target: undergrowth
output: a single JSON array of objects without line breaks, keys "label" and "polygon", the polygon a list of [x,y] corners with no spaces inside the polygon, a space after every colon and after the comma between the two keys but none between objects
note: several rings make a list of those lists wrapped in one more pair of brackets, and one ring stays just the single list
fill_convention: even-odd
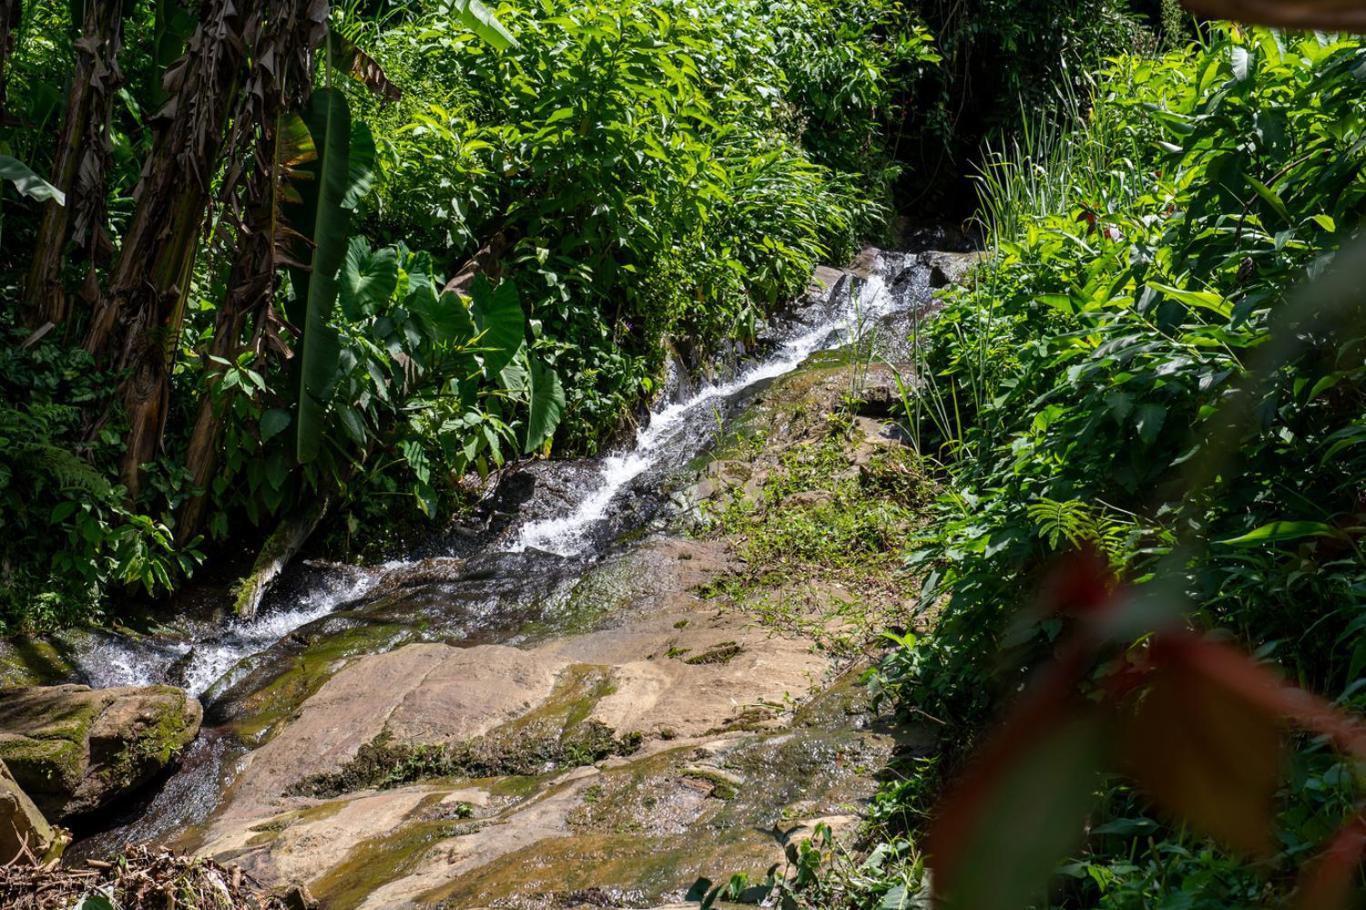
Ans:
[{"label": "undergrowth", "polygon": [[[919,902],[926,883],[918,843],[945,778],[965,764],[988,721],[1053,651],[1063,620],[1026,610],[1053,560],[1079,545],[1100,550],[1124,581],[1142,591],[1163,564],[1187,599],[1187,623],[1228,636],[1289,678],[1354,712],[1366,707],[1366,560],[1362,558],[1366,320],[1359,304],[1345,332],[1308,329],[1327,296],[1291,291],[1322,274],[1366,211],[1366,106],[1359,86],[1366,50],[1359,41],[1219,27],[1205,43],[1157,58],[1117,58],[1085,103],[1073,99],[1062,129],[1044,129],[992,159],[983,182],[994,256],[970,289],[950,292],[920,351],[921,390],[907,416],[924,457],[938,463],[943,489],[924,524],[896,547],[924,579],[919,609],[938,614],[929,634],[900,636],[872,680],[879,697],[893,699],[908,719],[933,718],[944,734],[940,756],[896,767],[874,806],[864,852],[820,849],[803,887],[782,885],[788,899],[816,906],[905,906]],[[1290,900],[1294,872],[1357,807],[1361,794],[1350,765],[1316,739],[1299,738],[1277,795],[1277,853],[1263,862],[1251,863],[1167,819],[1121,777],[1103,783],[1085,845],[1057,870],[1053,891],[1036,905],[1116,908],[1281,905]],[[1277,358],[1257,396],[1251,424],[1229,445],[1220,408],[1270,351]],[[1030,837],[1029,818],[1001,818],[1021,839]]]}]

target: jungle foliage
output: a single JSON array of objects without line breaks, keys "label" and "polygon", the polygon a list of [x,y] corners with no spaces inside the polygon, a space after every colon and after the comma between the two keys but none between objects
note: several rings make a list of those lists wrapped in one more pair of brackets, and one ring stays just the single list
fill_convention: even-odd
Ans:
[{"label": "jungle foliage", "polygon": [[[1089,547],[1133,593],[1128,623],[1104,632],[1118,639],[1078,685],[1079,704],[1099,704],[1158,659],[1153,630],[1167,626],[1233,640],[1282,679],[1327,697],[1341,712],[1361,712],[1366,658],[1366,562],[1362,555],[1366,321],[1361,302],[1362,250],[1337,254],[1356,234],[1366,201],[1362,41],[1230,27],[1213,28],[1202,43],[1166,55],[1116,57],[1083,103],[1064,95],[1062,121],[1041,119],[983,164],[983,208],[994,256],[924,329],[919,394],[908,400],[906,422],[924,457],[941,466],[944,491],[910,562],[926,575],[920,607],[935,619],[925,635],[900,635],[873,681],[914,722],[939,724],[947,746],[938,757],[907,763],[875,802],[881,843],[865,861],[814,883],[815,902],[905,907],[925,886],[921,840],[945,781],[967,763],[993,716],[1047,664],[1065,661],[1085,622],[1042,607],[1066,597],[1092,602],[1086,585],[1058,588],[1053,568],[1067,552]],[[1284,722],[1212,707],[1204,725],[1202,770],[1190,770],[1180,817],[1117,774],[1092,779],[1079,742],[1029,778],[1055,809],[1084,780],[1071,831],[1088,810],[1086,843],[1057,868],[1051,885],[991,906],[1180,907],[1283,906],[1296,894],[1296,875],[1360,809],[1353,763],[1326,735],[1299,733],[1283,769],[1258,749]],[[1266,789],[1269,846],[1256,862],[1238,854],[1261,823],[1259,795],[1210,782],[1231,780]],[[1051,838],[1045,814],[990,820],[1013,843]],[[1207,698],[1192,682],[1163,723]],[[1012,881],[1008,864],[975,871],[978,880]],[[1036,714],[1031,724],[1041,743],[1057,715]],[[1349,845],[1339,880],[1350,889],[1356,863]],[[1171,748],[1194,731],[1187,725],[1163,740]]]},{"label": "jungle foliage", "polygon": [[[447,521],[508,460],[596,448],[657,391],[669,342],[695,362],[728,341],[745,341],[768,311],[802,287],[816,262],[846,256],[857,239],[881,230],[896,169],[888,128],[912,100],[910,85],[938,59],[916,16],[889,0],[869,0],[853,11],[817,0],[795,4],[749,2],[703,11],[674,0],[517,4],[276,0],[254,4],[141,0],[118,3],[30,0],[1,7],[0,66],[6,88],[0,114],[0,285],[4,288],[0,482],[1,630],[39,629],[89,619],[113,597],[168,595],[205,559],[244,567],[242,543],[278,528],[265,550],[291,552],[321,523],[334,554],[383,544],[410,523]],[[238,604],[250,610],[260,598],[254,581]]]}]

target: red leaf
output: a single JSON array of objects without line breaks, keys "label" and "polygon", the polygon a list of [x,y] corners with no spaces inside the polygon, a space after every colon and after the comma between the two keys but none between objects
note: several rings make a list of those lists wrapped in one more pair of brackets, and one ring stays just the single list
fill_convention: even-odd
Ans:
[{"label": "red leaf", "polygon": [[1366,817],[1359,816],[1338,832],[1325,851],[1303,870],[1295,905],[1298,910],[1340,910],[1349,906],[1357,880],[1362,860],[1366,853]]},{"label": "red leaf", "polygon": [[1234,648],[1190,635],[1164,635],[1154,643],[1153,657],[1154,663],[1179,663],[1199,675],[1307,731],[1328,737],[1340,751],[1366,759],[1366,728],[1355,718],[1341,711],[1325,700],[1309,692],[1286,683],[1272,671]]},{"label": "red leaf", "polygon": [[1096,776],[1102,765],[1106,726],[1100,714],[1074,697],[1075,686],[1090,663],[1079,648],[1063,658],[1018,704],[1001,731],[991,740],[941,803],[929,836],[928,849],[937,899],[958,910],[1012,910],[1028,906],[1046,885],[1058,862],[1082,839],[1085,817],[1094,800]]},{"label": "red leaf", "polygon": [[1045,582],[1042,593],[1042,604],[1049,611],[1071,616],[1084,616],[1100,612],[1114,603],[1118,581],[1107,560],[1094,549],[1090,547],[1074,551],[1062,557]]},{"label": "red leaf", "polygon": [[[1283,755],[1281,717],[1260,699],[1251,698],[1221,678],[1207,674],[1180,655],[1194,652],[1154,648],[1155,669],[1146,687],[1137,694],[1133,712],[1125,719],[1121,737],[1121,756],[1131,774],[1163,809],[1233,848],[1253,855],[1267,855],[1273,851],[1274,794],[1281,774]],[[1237,656],[1256,669],[1247,657]]]}]

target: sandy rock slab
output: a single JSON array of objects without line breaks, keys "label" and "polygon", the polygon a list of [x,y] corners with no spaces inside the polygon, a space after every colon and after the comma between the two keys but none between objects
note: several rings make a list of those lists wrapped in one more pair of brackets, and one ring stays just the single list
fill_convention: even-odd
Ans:
[{"label": "sandy rock slab", "polygon": [[[271,740],[243,757],[223,803],[189,843],[203,855],[242,865],[255,879],[273,886],[303,883],[331,910],[357,908],[522,906],[563,908],[580,899],[601,906],[656,906],[683,900],[705,880],[723,881],[741,870],[757,880],[784,858],[785,834],[812,819],[858,816],[877,786],[871,777],[888,757],[896,739],[869,710],[863,690],[849,682],[833,685],[839,668],[806,638],[776,632],[742,611],[721,608],[694,591],[720,568],[715,544],[668,539],[641,545],[656,583],[651,600],[608,627],[519,646],[416,644],[350,660],[309,697]],[[494,756],[511,770],[481,764],[488,776],[425,777],[320,796],[303,796],[308,781],[346,769],[375,742],[414,744]],[[586,729],[602,729],[632,746],[603,758],[576,759],[553,747],[574,741]]]},{"label": "sandy rock slab", "polygon": [[875,790],[874,770],[883,766],[901,736],[868,708],[866,698],[849,673],[838,685],[777,720],[671,739],[652,739],[638,753],[538,775],[470,780],[433,780],[385,790],[350,793],[328,800],[290,799],[276,803],[272,814],[224,820],[203,852],[219,860],[240,863],[257,879],[277,884],[303,882],[331,910],[415,907],[470,908],[479,907],[660,906],[697,898],[697,891],[741,871],[759,882],[771,866],[783,863],[786,844],[811,832],[820,821],[849,833]]},{"label": "sandy rock slab", "polygon": [[202,718],[201,704],[181,689],[165,686],[94,689],[79,685],[0,689],[0,756],[19,785],[48,818],[59,819],[92,812],[140,788],[171,763],[198,732]]}]

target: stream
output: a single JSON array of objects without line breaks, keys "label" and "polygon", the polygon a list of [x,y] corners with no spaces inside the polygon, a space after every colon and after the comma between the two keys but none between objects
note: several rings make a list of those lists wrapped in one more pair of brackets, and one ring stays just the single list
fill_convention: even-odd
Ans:
[{"label": "stream", "polygon": [[163,631],[142,635],[97,634],[80,643],[72,657],[80,678],[94,687],[171,683],[186,688],[206,704],[204,731],[149,803],[128,807],[122,818],[102,819],[103,831],[78,846],[92,853],[117,843],[168,837],[206,819],[234,777],[234,760],[247,751],[235,727],[254,697],[326,642],[355,640],[340,656],[386,650],[411,642],[520,644],[572,630],[577,622],[574,592],[591,570],[610,560],[646,532],[668,528],[687,505],[680,492],[696,476],[698,463],[758,391],[817,355],[875,335],[905,339],[908,322],[930,305],[929,271],[917,254],[869,251],[851,271],[825,270],[832,287],[808,294],[768,326],[750,350],[738,352],[711,376],[697,379],[678,363],[670,365],[669,393],[644,420],[630,443],[599,458],[527,464],[509,473],[487,497],[473,523],[437,535],[406,558],[363,567],[311,562],[293,566],[270,592],[257,619],[226,624],[186,619]]}]

